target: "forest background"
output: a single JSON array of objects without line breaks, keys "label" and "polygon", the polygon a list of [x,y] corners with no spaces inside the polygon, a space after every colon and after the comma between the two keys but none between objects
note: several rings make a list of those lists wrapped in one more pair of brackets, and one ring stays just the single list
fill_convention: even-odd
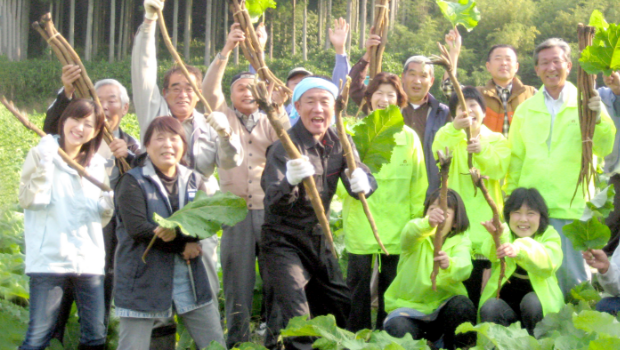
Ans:
[{"label": "forest background", "polygon": [[[130,56],[134,33],[142,22],[144,13],[142,0],[0,0],[0,94],[15,102],[18,107],[30,113],[33,121],[41,126],[45,110],[61,86],[61,66],[45,42],[29,25],[50,11],[56,27],[72,44],[84,62],[91,79],[115,78],[127,87],[131,96]],[[573,47],[573,64],[577,59],[577,23],[587,23],[593,10],[600,10],[609,23],[620,23],[620,7],[617,0],[478,0],[477,5],[481,13],[479,25],[469,33],[460,27],[463,45],[459,63],[458,78],[465,85],[482,85],[490,78],[484,66],[489,48],[495,44],[511,44],[518,49],[520,66],[519,76],[525,84],[539,87],[541,83],[535,73],[532,53],[537,44],[550,37],[561,37]],[[370,25],[374,16],[374,0],[276,0],[277,8],[268,10],[263,18],[269,37],[265,50],[266,62],[276,75],[283,79],[291,68],[302,66],[318,74],[331,75],[334,63],[334,51],[329,41],[328,32],[336,18],[343,17],[352,25],[347,48],[352,65],[362,56]],[[22,164],[27,151],[37,143],[38,137],[18,123],[4,107],[0,107],[0,328],[0,350],[9,344],[11,349],[22,340],[27,322],[28,281],[23,272],[23,216],[17,204],[17,191]],[[175,45],[186,61],[206,71],[207,66],[223,46],[233,18],[226,0],[168,0],[164,9],[164,16]],[[450,27],[434,0],[391,0],[391,26],[383,62],[383,70],[401,75],[403,62],[412,55],[430,55],[438,53],[436,42],[442,42]],[[158,39],[159,80],[173,64],[163,42]],[[242,54],[235,54],[227,67],[225,81],[249,65]],[[130,114],[124,118],[122,128],[134,136],[139,136],[135,116]],[[77,321],[73,316],[69,330],[69,344],[77,342]],[[437,86],[444,70],[436,69],[436,82],[431,92],[441,100],[445,101]],[[339,228],[338,211],[331,214],[335,233]],[[358,108],[351,102],[348,114],[354,114]],[[568,79],[576,83],[576,68]],[[181,330],[179,348],[184,348],[183,338]]]}]

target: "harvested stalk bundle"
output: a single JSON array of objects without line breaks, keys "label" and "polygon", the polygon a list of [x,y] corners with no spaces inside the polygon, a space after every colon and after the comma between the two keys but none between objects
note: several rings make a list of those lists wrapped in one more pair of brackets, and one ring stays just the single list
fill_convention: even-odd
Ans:
[{"label": "harvested stalk bundle", "polygon": [[389,0],[377,0],[375,5],[374,34],[380,35],[381,41],[380,46],[372,46],[371,51],[369,65],[369,76],[372,81],[375,75],[381,72],[382,59],[386,44],[389,25]]},{"label": "harvested stalk bundle", "polygon": [[[473,166],[472,153],[468,153],[468,165],[470,174],[476,194],[479,187],[493,214],[493,221],[496,231],[493,237],[496,248],[500,247],[501,227],[500,214],[496,204],[489,194],[483,181],[486,177],[480,174],[480,171]],[[433,56],[431,60],[433,64],[438,64],[444,67],[449,76],[455,92],[457,94],[460,106],[466,111],[466,103],[462,91],[461,86],[454,73],[454,68],[447,50],[442,44],[437,43],[442,56]],[[501,287],[502,281],[505,276],[505,260],[503,257],[500,261],[500,267],[499,286],[497,294],[498,299]],[[469,127],[465,129],[468,145],[471,141],[471,131]]]},{"label": "harvested stalk bundle", "polygon": [[[285,150],[290,160],[301,158],[301,154],[295,145],[291,140],[288,134],[281,124],[278,118],[277,108],[276,104],[270,101],[270,97],[276,83],[271,82],[268,90],[263,81],[258,81],[248,86],[250,90],[261,110],[265,112],[269,120]],[[303,184],[306,192],[311,202],[313,209],[326,238],[334,257],[338,258],[334,245],[331,231],[329,221],[325,213],[325,210],[315,183],[314,178],[311,176],[303,179]]]},{"label": "harvested stalk bundle", "polygon": [[[588,108],[588,104],[595,86],[596,75],[586,73],[580,65],[577,72],[578,76],[578,81],[577,85],[578,91],[578,110],[582,142],[582,146],[581,169],[575,191],[571,200],[571,204],[575,197],[580,185],[582,185],[582,191],[584,196],[589,195],[589,185],[593,177],[596,172],[593,163],[593,156],[592,141],[594,133],[596,121],[596,113]],[[586,26],[580,23],[578,26],[578,41],[580,52],[584,50],[587,46],[591,46],[595,32],[595,28],[591,26]]]},{"label": "harvested stalk bundle", "polygon": [[257,36],[244,1],[245,0],[232,0],[233,7],[234,11],[233,16],[235,20],[240,26],[242,31],[245,33],[246,39],[239,44],[245,57],[255,69],[260,79],[269,83],[273,82],[276,89],[281,91],[286,95],[291,96],[292,92],[284,83],[273,74],[264,61],[263,52],[263,48],[260,43]]},{"label": "harvested stalk bundle", "polygon": [[[438,161],[440,169],[441,186],[440,189],[439,206],[445,215],[447,212],[448,206],[447,202],[448,182],[449,171],[452,158],[448,148],[446,148],[445,153],[438,151]],[[438,224],[433,241],[434,249],[434,258],[438,257],[443,245],[444,240],[441,234],[445,224],[445,220]],[[439,272],[439,262],[434,260],[433,266],[433,270],[431,274],[432,287],[435,292],[436,290],[436,278]]]},{"label": "harvested stalk bundle", "polygon": [[[74,169],[83,177],[98,187],[103,191],[112,191],[111,188],[90,175],[87,170],[83,168],[80,164],[76,162],[70,157],[66,154],[62,148],[58,148],[58,152],[61,157],[70,167]],[[12,102],[8,101],[3,95],[0,99],[0,101],[23,125],[27,128],[33,131],[42,137],[46,136],[47,134],[34,125],[26,116],[22,115],[18,109],[14,106]]]},{"label": "harvested stalk bundle", "polygon": [[[336,100],[336,123],[339,136],[343,149],[344,154],[350,174],[352,174],[357,167],[353,152],[346,133],[343,120],[343,114],[346,109],[348,101],[351,78],[347,76],[347,81],[341,89],[341,93]],[[378,234],[377,227],[371,212],[364,192],[359,192],[358,196],[370,225],[375,238],[381,248],[386,255],[389,255],[389,253],[383,244]]]},{"label": "harvested stalk bundle", "polygon": [[[81,73],[79,78],[74,83],[78,97],[83,98],[92,98],[96,105],[103,110],[99,99],[93,84],[80,58],[71,46],[61,34],[56,29],[52,21],[50,12],[41,17],[40,22],[33,22],[32,27],[46,40],[63,66],[68,64],[79,66]],[[106,121],[103,133],[103,139],[108,144],[112,142],[114,138]],[[119,172],[122,174],[131,168],[124,158],[118,159]]]}]

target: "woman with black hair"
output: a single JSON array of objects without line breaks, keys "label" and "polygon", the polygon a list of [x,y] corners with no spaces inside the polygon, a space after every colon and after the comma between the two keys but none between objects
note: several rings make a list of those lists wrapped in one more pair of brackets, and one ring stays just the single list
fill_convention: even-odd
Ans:
[{"label": "woman with black hair", "polygon": [[112,192],[105,192],[90,182],[85,180],[58,155],[59,147],[100,182],[107,183],[108,179],[105,170],[105,160],[95,153],[101,143],[105,117],[103,112],[92,100],[78,99],[70,103],[59,119],[58,135],[48,135],[42,138],[38,145],[30,150],[23,166],[19,190],[19,202],[24,211],[24,225],[26,252],[26,273],[30,278],[30,317],[28,331],[20,349],[44,349],[49,345],[56,322],[64,292],[69,285],[73,287],[80,320],[80,344],[78,349],[104,349],[106,327],[104,323],[104,292],[103,288],[105,255],[102,229],[112,217],[113,209]]},{"label": "woman with black hair", "polygon": [[[472,264],[470,256],[471,243],[466,233],[469,225],[466,209],[460,196],[456,191],[448,189],[448,208],[446,214],[439,208],[439,190],[434,191],[426,200],[424,206],[424,217],[412,220],[402,229],[401,242],[402,249],[396,278],[385,293],[385,306],[388,314],[383,327],[391,336],[402,337],[409,332],[415,340],[423,338],[436,342],[443,337],[443,348],[454,349],[471,345],[474,341],[474,335],[470,333],[455,335],[455,329],[462,323],[467,322],[476,323],[476,309],[468,296],[463,281],[468,279],[472,270]],[[444,239],[442,249],[435,258],[433,240],[436,234],[441,234]],[[438,261],[440,269],[436,279],[436,291],[432,290],[431,273],[433,269],[434,261]],[[442,232],[437,232],[437,225],[445,221]]]},{"label": "woman with black hair", "polygon": [[[205,267],[201,260],[201,247],[197,238],[182,234],[179,229],[170,229],[159,226],[153,219],[154,212],[165,219],[194,199],[197,190],[205,191],[205,185],[200,174],[180,164],[187,150],[185,132],[180,122],[172,116],[155,118],[146,129],[144,143],[147,152],[138,159],[138,166],[123,175],[117,186],[118,223],[116,232],[118,239],[115,269],[115,310],[120,322],[118,349],[149,350],[152,330],[157,319],[172,317],[173,313],[178,314],[199,348],[205,348],[214,340],[224,345],[223,335],[216,304],[211,292]],[[155,235],[157,237],[144,262],[140,258]]]},{"label": "woman with black hair", "polygon": [[[482,294],[480,302],[480,322],[492,322],[507,326],[519,320],[532,336],[536,325],[546,314],[559,311],[564,304],[564,298],[555,275],[562,262],[563,256],[560,237],[556,230],[549,223],[549,213],[544,199],[536,189],[516,188],[506,202],[504,208],[504,216],[508,224],[502,224],[501,246],[496,248],[491,236],[483,243],[482,252],[492,261],[492,274]],[[505,258],[506,264],[505,277],[502,281],[502,287],[500,291],[500,299],[496,299],[500,270],[499,258]],[[482,223],[489,233],[496,232],[491,220]]]}]

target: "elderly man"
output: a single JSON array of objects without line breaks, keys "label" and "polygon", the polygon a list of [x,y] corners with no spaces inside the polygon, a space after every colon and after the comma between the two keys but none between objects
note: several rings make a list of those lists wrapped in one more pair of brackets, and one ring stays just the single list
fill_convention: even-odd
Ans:
[{"label": "elderly man", "polygon": [[[222,81],[230,53],[240,42],[245,40],[245,35],[237,22],[231,26],[226,44],[209,67],[202,86],[205,98],[214,110],[224,113],[232,131],[239,136],[243,156],[240,166],[229,170],[219,169],[221,191],[229,191],[247,201],[248,214],[245,219],[232,227],[224,226],[220,250],[226,308],[226,314],[228,333],[227,344],[230,348],[236,343],[249,341],[250,333],[249,323],[252,310],[253,293],[255,281],[255,267],[261,228],[264,216],[263,203],[264,193],[260,186],[260,178],[265,165],[265,155],[267,147],[277,140],[277,135],[264,114],[260,111],[247,85],[254,83],[255,75],[245,71],[234,76],[230,83],[230,98],[232,106],[228,106],[222,91]],[[280,119],[285,128],[289,128],[289,118],[284,108],[280,106]]]},{"label": "elderly man", "polygon": [[[544,198],[549,209],[550,223],[559,232],[562,239],[563,261],[557,275],[560,286],[565,295],[576,285],[588,279],[581,254],[573,249],[571,242],[563,235],[563,226],[581,217],[586,202],[580,185],[572,200],[580,170],[582,151],[582,139],[579,125],[577,101],[577,88],[566,79],[572,67],[570,46],[563,39],[551,38],[538,45],[534,52],[535,71],[545,86],[533,96],[521,104],[514,115],[509,134],[509,141],[512,153],[505,189],[508,195],[518,187],[533,187],[538,189]],[[612,151],[616,129],[597,93],[594,92],[596,96],[590,99],[589,108],[596,113],[597,121],[592,141],[593,154],[597,156],[605,156]]]},{"label": "elderly man", "polygon": [[[617,249],[620,237],[620,132],[616,134],[612,153],[605,157],[605,163],[604,170],[605,174],[609,176],[609,184],[613,184],[616,191],[614,199],[614,209],[606,219],[606,225],[611,229],[611,238],[608,244],[603,250],[610,256]],[[617,131],[620,127],[620,71],[616,71],[609,75],[602,78],[607,86],[598,88],[598,92],[609,114],[615,125]]]},{"label": "elderly man", "polygon": [[[272,319],[273,315],[268,312],[268,324],[270,328],[265,345],[274,349],[279,332],[293,317],[308,314],[313,316],[333,314],[340,327],[345,327],[350,307],[350,292],[343,279],[338,263],[326,243],[324,236],[305,190],[301,183],[305,177],[313,176],[327,215],[333,195],[340,178],[351,196],[357,198],[357,193],[364,192],[368,197],[376,188],[376,182],[367,167],[360,162],[354,147],[358,167],[349,177],[344,174],[347,167],[341,143],[335,129],[329,127],[335,112],[335,101],[338,91],[337,87],[326,78],[308,77],[298,84],[292,97],[301,121],[289,130],[290,137],[304,157],[293,160],[289,160],[282,144],[278,141],[268,149],[266,166],[260,183],[265,192],[265,219],[261,239],[261,269],[265,269],[273,299],[281,317],[277,322]],[[300,339],[286,339],[287,348],[310,349],[312,344]]]},{"label": "elderly man", "polygon": [[409,101],[408,105],[401,110],[405,124],[413,129],[418,135],[422,143],[425,158],[427,174],[429,185],[427,191],[427,196],[439,187],[439,171],[432,153],[432,144],[436,134],[439,129],[452,119],[450,115],[449,107],[435,99],[433,95],[429,92],[434,82],[434,65],[428,64],[429,60],[423,56],[412,56],[405,62],[402,75],[402,82],[403,88],[408,97]]},{"label": "elderly man", "polygon": [[[139,152],[140,145],[133,137],[122,131],[119,125],[129,108],[129,99],[126,88],[115,79],[105,79],[95,82],[95,89],[105,114],[107,123],[115,139],[110,144],[102,143],[97,152],[106,159],[106,170],[110,180],[110,185],[113,189],[120,177],[119,166],[120,159],[124,159],[130,164]],[[56,99],[48,109],[44,123],[44,132],[51,134],[59,134],[58,122],[62,114],[74,97],[75,88],[73,84],[80,76],[82,70],[76,65],[65,65],[62,70],[61,80],[63,85],[58,94]],[[104,245],[106,253],[105,266],[104,291],[105,318],[103,323],[108,324],[114,281],[114,254],[117,243],[115,232],[116,222],[114,218],[103,228],[104,240]],[[61,308],[53,337],[58,339],[62,342],[66,323],[68,319],[73,301],[72,287],[68,286],[63,296]]]},{"label": "elderly man", "polygon": [[[163,9],[164,3],[160,0],[144,0],[145,18],[136,35],[132,53],[132,63],[131,67],[134,104],[142,138],[153,119],[159,116],[171,115],[178,119],[184,127],[189,145],[185,160],[189,167],[199,172],[208,182],[217,164],[221,170],[233,168],[241,163],[241,149],[238,135],[231,131],[227,119],[222,114],[214,113],[206,117],[195,109],[199,98],[178,66],[173,67],[164,74],[163,89],[160,94],[157,84],[157,64],[155,40],[157,9]],[[202,241],[203,254],[213,295],[217,297],[219,290],[219,279],[217,275],[217,236],[216,235]],[[202,72],[195,67],[186,66],[194,83],[199,84],[202,79]]]}]

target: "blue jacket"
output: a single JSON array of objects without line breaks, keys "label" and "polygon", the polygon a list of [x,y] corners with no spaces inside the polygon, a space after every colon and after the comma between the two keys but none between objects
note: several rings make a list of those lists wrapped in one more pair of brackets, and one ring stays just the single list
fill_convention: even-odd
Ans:
[{"label": "blue jacket", "polygon": [[[115,258],[115,304],[121,308],[145,312],[166,311],[172,307],[173,281],[175,262],[175,255],[182,253],[187,242],[198,240],[178,233],[173,241],[166,243],[158,238],[146,257],[146,264],[142,261],[141,257],[153,236],[152,230],[158,226],[153,220],[153,213],[157,213],[164,218],[169,217],[172,213],[168,196],[151,163],[147,161],[145,165],[131,170],[122,176],[117,187],[116,205],[119,209],[116,231],[118,242]],[[128,213],[135,204],[126,200],[130,196],[129,192],[138,192],[146,203],[148,224],[143,226],[144,230],[128,231],[123,220],[128,218]],[[179,208],[192,200],[200,181],[198,173],[178,164]],[[196,304],[207,304],[212,298],[205,268],[200,256],[190,261],[197,297]],[[139,188],[121,191],[117,191],[130,181],[129,177],[138,181]]]}]

